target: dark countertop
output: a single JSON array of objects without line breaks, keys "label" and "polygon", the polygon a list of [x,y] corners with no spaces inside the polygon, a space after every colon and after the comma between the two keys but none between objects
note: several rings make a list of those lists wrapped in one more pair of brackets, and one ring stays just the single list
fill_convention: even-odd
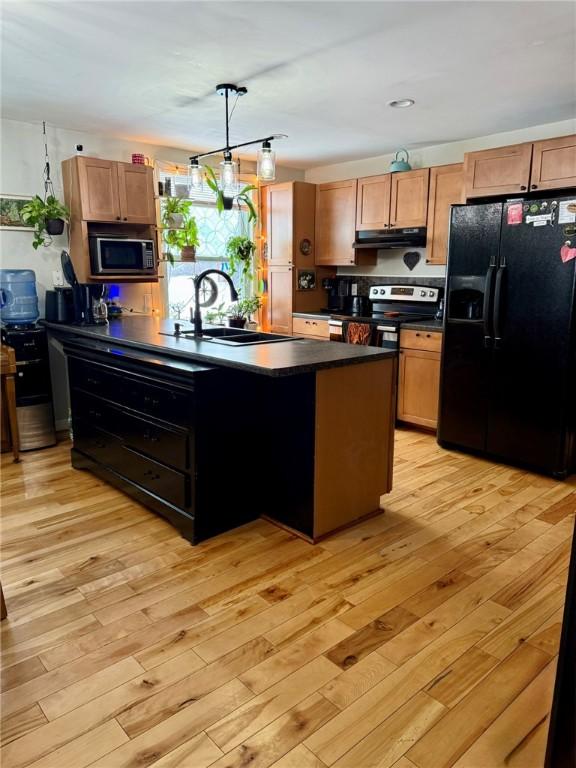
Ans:
[{"label": "dark countertop", "polygon": [[403,322],[400,329],[419,330],[426,331],[443,332],[443,321],[433,320],[420,320],[422,321],[408,322]]},{"label": "dark countertop", "polygon": [[[130,347],[171,357],[176,357],[211,365],[234,368],[271,376],[280,376],[310,372],[315,370],[375,361],[395,356],[397,352],[378,348],[296,338],[290,341],[241,347],[233,347],[205,341],[163,335],[159,332],[173,330],[174,321],[148,317],[128,317],[111,320],[107,326],[79,326],[45,322],[46,327],[52,331],[103,342],[109,346],[112,341],[115,345]],[[192,324],[181,321],[182,330],[192,329]]]}]

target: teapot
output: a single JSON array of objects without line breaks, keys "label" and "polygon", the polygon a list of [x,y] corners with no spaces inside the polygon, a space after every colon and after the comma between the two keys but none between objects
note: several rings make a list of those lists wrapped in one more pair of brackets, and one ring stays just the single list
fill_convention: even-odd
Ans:
[{"label": "teapot", "polygon": [[[411,166],[408,161],[409,157],[408,151],[404,149],[400,149],[396,154],[394,159],[390,165],[390,172],[398,172],[407,171],[411,170]],[[398,158],[403,152],[405,156],[405,159]]]}]

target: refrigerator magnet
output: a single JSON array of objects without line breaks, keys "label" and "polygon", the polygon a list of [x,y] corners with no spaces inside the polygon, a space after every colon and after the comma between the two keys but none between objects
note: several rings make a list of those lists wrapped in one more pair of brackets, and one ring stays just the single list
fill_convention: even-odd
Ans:
[{"label": "refrigerator magnet", "polygon": [[565,200],[559,202],[558,223],[561,224],[567,224],[576,223],[576,200]]},{"label": "refrigerator magnet", "polygon": [[523,208],[522,203],[515,204],[509,205],[507,212],[507,225],[515,225],[522,224]]},{"label": "refrigerator magnet", "polygon": [[564,245],[561,247],[560,252],[562,262],[566,263],[572,260],[576,259],[576,248],[571,246],[571,241],[566,241]]}]

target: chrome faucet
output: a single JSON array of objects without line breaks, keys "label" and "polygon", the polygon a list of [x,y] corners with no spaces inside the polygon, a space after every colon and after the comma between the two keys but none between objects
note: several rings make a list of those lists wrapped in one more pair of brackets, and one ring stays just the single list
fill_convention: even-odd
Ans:
[{"label": "chrome faucet", "polygon": [[232,301],[238,301],[238,293],[229,274],[217,269],[207,269],[194,278],[194,312],[193,317],[194,331],[194,335],[201,337],[203,334],[199,295],[201,284],[204,278],[210,274],[217,274],[222,276],[228,282]]}]

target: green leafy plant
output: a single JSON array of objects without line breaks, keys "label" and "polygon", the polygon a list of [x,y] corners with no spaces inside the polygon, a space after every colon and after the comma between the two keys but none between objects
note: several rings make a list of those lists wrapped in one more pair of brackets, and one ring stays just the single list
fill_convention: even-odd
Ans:
[{"label": "green leafy plant", "polygon": [[233,303],[228,310],[228,317],[239,320],[248,318],[260,308],[261,304],[261,299],[258,295],[253,297],[245,298]]},{"label": "green leafy plant", "polygon": [[226,196],[220,186],[214,169],[207,165],[205,179],[209,187],[216,195],[216,206],[219,213],[227,209],[230,210],[235,200],[239,208],[244,204],[248,210],[248,223],[255,222],[259,219],[250,193],[258,188],[254,185],[246,185],[233,197]]},{"label": "green leafy plant", "polygon": [[32,200],[22,207],[21,212],[21,217],[24,222],[34,227],[34,239],[32,245],[35,250],[42,245],[48,246],[51,242],[51,237],[47,231],[48,223],[53,221],[60,220],[65,222],[69,220],[70,213],[67,207],[58,201],[58,199],[52,195],[47,196],[45,201],[37,195]]},{"label": "green leafy plant", "polygon": [[217,308],[208,311],[205,316],[206,322],[213,324],[224,324],[224,320],[227,316],[227,312],[225,304],[221,303]]},{"label": "green leafy plant", "polygon": [[[199,246],[199,237],[196,219],[191,213],[192,201],[175,198],[166,198],[163,202],[162,221],[164,242],[168,247],[181,252],[185,248],[192,248]],[[174,255],[171,250],[167,250],[166,255],[171,264],[174,264]]]},{"label": "green leafy plant", "polygon": [[244,279],[251,277],[251,269],[252,257],[256,249],[256,244],[248,237],[244,235],[238,235],[230,238],[227,243],[226,248],[226,254],[228,258],[230,274],[233,276],[240,270]]}]

